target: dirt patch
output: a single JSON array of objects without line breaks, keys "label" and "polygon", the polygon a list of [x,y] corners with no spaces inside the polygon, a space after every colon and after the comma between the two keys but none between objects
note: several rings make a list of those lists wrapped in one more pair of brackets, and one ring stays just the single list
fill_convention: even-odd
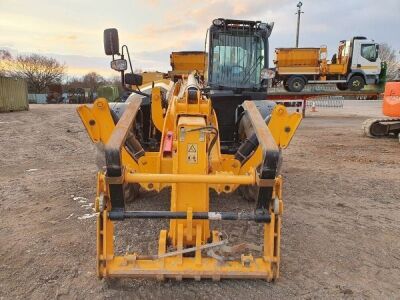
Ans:
[{"label": "dirt patch", "polygon": [[[75,107],[66,105],[31,105],[31,111],[0,114],[0,208],[1,216],[0,239],[0,298],[8,299],[21,298],[91,298],[197,299],[252,298],[256,299],[275,298],[397,298],[400,290],[400,203],[400,146],[395,139],[370,139],[362,137],[360,127],[365,117],[354,117],[316,114],[304,120],[289,148],[284,151],[284,197],[285,207],[283,223],[281,278],[273,284],[261,280],[187,281],[180,282],[124,279],[125,280],[97,280],[95,266],[95,220],[91,204],[94,198],[96,173],[95,148],[89,140],[75,112]],[[167,227],[165,222],[143,220],[126,222],[117,226],[117,236],[125,237],[117,246],[117,250],[123,252],[128,247],[151,253],[155,253],[159,229]],[[260,241],[260,226],[251,222],[232,223],[226,222],[217,226],[238,239],[255,243]],[[137,209],[168,209],[168,191],[160,194],[145,194],[133,205]],[[212,193],[211,206],[220,210],[250,208],[252,204],[235,195],[217,197]]]}]

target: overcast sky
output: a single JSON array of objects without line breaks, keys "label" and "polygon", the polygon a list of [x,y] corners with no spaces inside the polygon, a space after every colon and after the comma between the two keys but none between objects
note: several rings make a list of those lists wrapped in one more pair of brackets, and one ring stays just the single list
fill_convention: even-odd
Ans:
[{"label": "overcast sky", "polygon": [[[275,47],[292,47],[295,42],[296,20],[295,16],[297,0],[255,0],[251,1],[237,0],[182,0],[178,1],[148,0],[135,1],[131,0],[106,0],[0,0],[0,48],[8,48],[13,54],[33,52],[55,57],[68,65],[68,74],[80,75],[93,70],[105,76],[118,75],[109,68],[109,58],[104,55],[102,39],[104,28],[115,27],[119,29],[120,41],[128,45],[133,59],[134,68],[164,71],[169,69],[169,55],[171,51],[194,50],[203,50],[205,34],[212,20],[217,17],[258,20],[276,23],[270,39],[271,52]],[[310,46],[317,47],[324,44],[328,46],[329,58],[336,50],[338,41],[357,35],[367,36],[380,43],[385,42],[400,51],[400,0],[303,0],[303,10],[300,33],[300,46]]]}]

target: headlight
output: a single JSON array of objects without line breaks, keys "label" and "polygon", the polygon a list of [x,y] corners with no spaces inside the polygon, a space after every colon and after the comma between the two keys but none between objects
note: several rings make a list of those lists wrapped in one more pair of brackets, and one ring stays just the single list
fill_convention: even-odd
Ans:
[{"label": "headlight", "polygon": [[118,71],[122,71],[127,70],[127,61],[124,59],[117,59],[112,61],[111,62],[111,68],[114,70]]},{"label": "headlight", "polygon": [[212,25],[218,26],[222,26],[224,23],[225,22],[221,19],[214,19],[212,23],[214,24]]},{"label": "headlight", "polygon": [[271,79],[275,77],[275,71],[271,69],[262,69],[261,72],[261,79]]},{"label": "headlight", "polygon": [[264,30],[266,30],[268,27],[269,26],[265,23],[261,23],[257,26],[259,26],[259,29]]}]

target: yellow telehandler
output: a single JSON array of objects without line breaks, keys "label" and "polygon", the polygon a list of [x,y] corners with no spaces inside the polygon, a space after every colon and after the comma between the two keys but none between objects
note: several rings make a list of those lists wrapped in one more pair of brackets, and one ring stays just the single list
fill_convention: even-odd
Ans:
[{"label": "yellow telehandler", "polygon": [[[120,49],[117,29],[104,30],[105,53],[112,56],[111,68],[120,72],[123,86],[132,93],[125,103],[108,103],[104,98],[97,99],[92,106],[83,105],[76,109],[92,141],[104,145],[106,168],[98,173],[95,206],[98,213],[97,224],[97,268],[99,278],[120,276],[182,279],[260,278],[270,281],[279,276],[281,221],[283,209],[282,187],[283,180],[280,174],[282,149],[287,147],[301,120],[300,113],[289,114],[285,107],[266,100],[268,57],[268,41],[273,25],[255,21],[232,20],[219,18],[214,20],[208,31],[208,57],[205,61],[205,79],[194,69],[176,82],[165,79],[142,85],[142,76],[133,73],[128,50],[125,45]],[[158,251],[152,255],[134,252],[118,255],[114,254],[114,224],[129,219],[169,219],[169,228],[160,231],[158,239]],[[159,191],[170,187],[170,211],[127,210],[125,203],[131,195],[128,191],[134,185],[148,191]],[[264,236],[258,245],[244,243],[232,245],[228,236],[216,230],[220,220],[257,222],[262,226]],[[254,210],[210,211],[209,196],[210,188],[219,193],[232,193],[240,187],[246,193],[252,193],[254,200]],[[129,62],[131,73],[126,73]]]}]

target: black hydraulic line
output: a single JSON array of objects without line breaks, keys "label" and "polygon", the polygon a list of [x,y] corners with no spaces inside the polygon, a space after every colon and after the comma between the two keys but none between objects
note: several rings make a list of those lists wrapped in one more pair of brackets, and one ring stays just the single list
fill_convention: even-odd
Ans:
[{"label": "black hydraulic line", "polygon": [[239,148],[235,154],[235,159],[237,159],[242,164],[245,162],[255,149],[259,146],[259,142],[255,133],[254,133],[241,144]]},{"label": "black hydraulic line", "polygon": [[[241,220],[254,221],[260,223],[268,223],[272,220],[268,211],[259,209],[254,211],[230,212],[193,212],[192,219],[199,220]],[[107,214],[111,220],[138,219],[187,219],[187,212],[157,211],[111,211]]]},{"label": "black hydraulic line", "polygon": [[[241,144],[239,148],[235,154],[235,159],[237,159],[243,165],[257,148],[259,146],[259,142],[255,133],[253,133],[250,137],[245,139],[245,141]],[[268,115],[264,120],[266,124],[267,126],[271,118],[271,115]]]},{"label": "black hydraulic line", "polygon": [[189,132],[205,130],[211,130],[214,135],[213,139],[211,141],[209,146],[207,150],[208,153],[210,153],[216,142],[219,135],[219,133],[218,129],[212,126],[206,126],[197,128],[191,129],[186,131]]},{"label": "black hydraulic line", "polygon": [[127,150],[128,150],[135,161],[138,162],[139,158],[145,155],[145,152],[142,146],[135,136],[132,132],[129,132],[126,141]]},{"label": "black hydraulic line", "polygon": [[219,135],[218,131],[217,129],[215,133],[214,131],[214,136],[210,143],[208,150],[207,148],[208,153],[211,153],[211,151],[213,148],[217,140]]}]

